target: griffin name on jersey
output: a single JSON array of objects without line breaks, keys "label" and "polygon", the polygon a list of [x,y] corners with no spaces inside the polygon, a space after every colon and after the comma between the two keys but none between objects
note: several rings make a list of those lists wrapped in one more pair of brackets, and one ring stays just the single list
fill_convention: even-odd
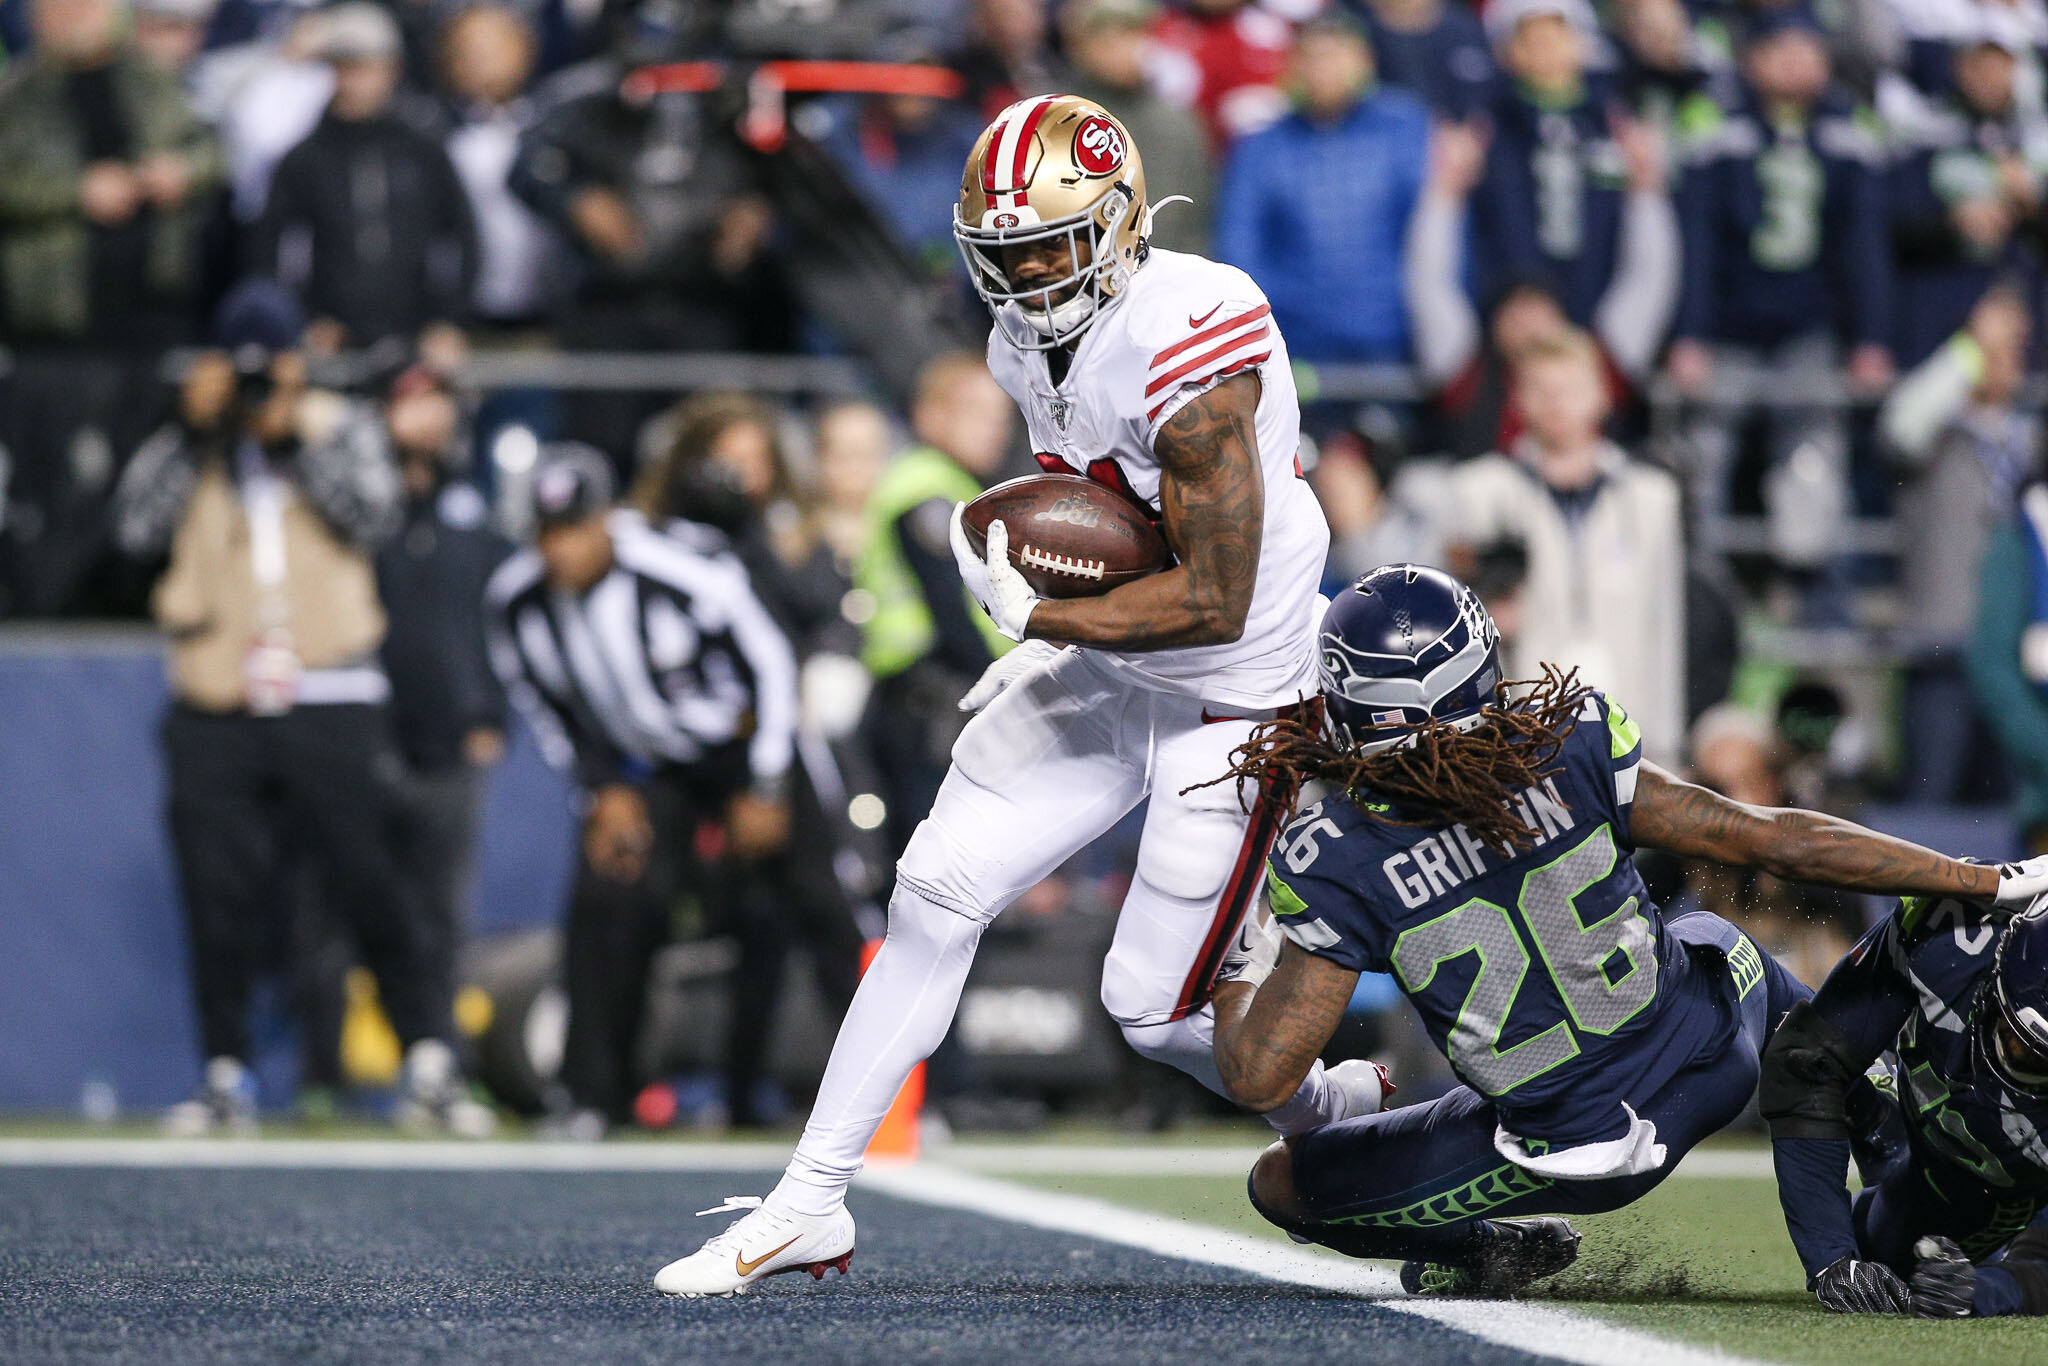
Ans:
[{"label": "griffin name on jersey", "polygon": [[1277,843],[1269,869],[1269,901],[1287,936],[1301,948],[1355,971],[1392,973],[1462,1081],[1496,1103],[1502,1128],[1532,1153],[1625,1143],[1633,1120],[1621,1097],[1651,1094],[1662,1081],[1725,1047],[1730,1020],[1706,1007],[1706,996],[1676,988],[1699,969],[1684,945],[1698,938],[1725,953],[1739,994],[1746,997],[1762,981],[1763,965],[1752,944],[1714,917],[1686,917],[1669,928],[1634,868],[1628,821],[1641,754],[1641,734],[1622,708],[1596,692],[1587,698],[1547,778],[1515,795],[1513,806],[1535,842],[1521,853],[1487,846],[1460,825],[1436,830],[1401,823],[1397,809],[1367,811],[1348,798],[1329,799],[1302,812]]}]

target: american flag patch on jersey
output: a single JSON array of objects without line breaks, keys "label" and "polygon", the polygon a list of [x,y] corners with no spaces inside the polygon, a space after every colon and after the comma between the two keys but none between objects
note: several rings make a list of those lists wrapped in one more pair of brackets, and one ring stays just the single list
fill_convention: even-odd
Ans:
[{"label": "american flag patch on jersey", "polygon": [[1404,718],[1404,714],[1400,711],[1379,711],[1370,713],[1370,720],[1373,725],[1387,725],[1400,724]]},{"label": "american flag patch on jersey", "polygon": [[1182,385],[1199,385],[1265,361],[1273,354],[1269,305],[1264,304],[1211,324],[1206,317],[1190,316],[1190,327],[1200,327],[1193,334],[1156,354],[1151,360],[1145,397],[1149,405],[1148,420],[1156,419]]}]

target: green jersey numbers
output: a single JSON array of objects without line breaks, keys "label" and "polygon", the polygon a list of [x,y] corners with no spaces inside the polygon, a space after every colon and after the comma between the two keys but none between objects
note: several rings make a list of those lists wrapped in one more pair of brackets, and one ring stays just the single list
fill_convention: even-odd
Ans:
[{"label": "green jersey numbers", "polygon": [[1805,271],[1817,261],[1822,239],[1822,216],[1827,183],[1824,167],[1801,136],[1783,135],[1758,156],[1755,172],[1762,197],[1760,220],[1751,235],[1751,253],[1756,263],[1765,269],[1784,272]]},{"label": "green jersey numbers", "polygon": [[1445,1048],[1460,1077],[1488,1096],[1499,1096],[1577,1055],[1581,1049],[1563,1020],[1503,1051],[1499,1043],[1531,967],[1530,957],[1506,908],[1475,898],[1447,914],[1399,935],[1392,960],[1404,988],[1412,994],[1426,991],[1441,966],[1476,953],[1477,969]]},{"label": "green jersey numbers", "polygon": [[[1602,823],[1568,851],[1524,874],[1513,908],[1475,896],[1444,915],[1400,933],[1390,959],[1406,993],[1423,995],[1444,966],[1472,957],[1477,967],[1445,1046],[1461,1078],[1490,1097],[1504,1095],[1582,1052],[1581,1035],[1611,1035],[1648,1006],[1657,993],[1658,964],[1654,934],[1634,895],[1589,922],[1586,893],[1609,877],[1619,858],[1611,827]],[[1540,972],[1563,1005],[1563,1013],[1524,1039],[1501,1047],[1511,1017],[1556,1010],[1547,993],[1528,991],[1540,960]]]}]

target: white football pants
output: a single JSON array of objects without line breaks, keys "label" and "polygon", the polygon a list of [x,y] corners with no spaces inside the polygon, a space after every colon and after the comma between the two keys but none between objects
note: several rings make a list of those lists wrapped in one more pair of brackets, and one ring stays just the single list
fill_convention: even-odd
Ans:
[{"label": "white football pants", "polygon": [[[952,1019],[982,930],[999,912],[1150,795],[1135,871],[1104,966],[1100,998],[1137,1052],[1171,1064],[1222,1093],[1211,1050],[1213,1018],[1206,1001],[1214,973],[1263,877],[1264,859],[1284,812],[1243,810],[1236,782],[1181,792],[1223,774],[1258,717],[1133,684],[1087,651],[1066,651],[1019,678],[968,724],[954,747],[952,768],[899,863],[887,936],[845,1016],[805,1132],[771,1203],[793,1211],[821,1215],[838,1206],[876,1128],[913,1067],[939,1046]],[[1318,1064],[1294,1099],[1267,1117],[1284,1134],[1333,1119],[1338,1099]]]}]

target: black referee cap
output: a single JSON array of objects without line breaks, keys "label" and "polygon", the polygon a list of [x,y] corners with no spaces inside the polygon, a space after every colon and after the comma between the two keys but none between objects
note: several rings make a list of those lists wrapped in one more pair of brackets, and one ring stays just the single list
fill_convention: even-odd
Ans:
[{"label": "black referee cap", "polygon": [[610,463],[600,451],[582,442],[563,441],[544,445],[532,481],[533,508],[537,523],[544,528],[580,521],[611,506],[615,497],[615,485]]}]

